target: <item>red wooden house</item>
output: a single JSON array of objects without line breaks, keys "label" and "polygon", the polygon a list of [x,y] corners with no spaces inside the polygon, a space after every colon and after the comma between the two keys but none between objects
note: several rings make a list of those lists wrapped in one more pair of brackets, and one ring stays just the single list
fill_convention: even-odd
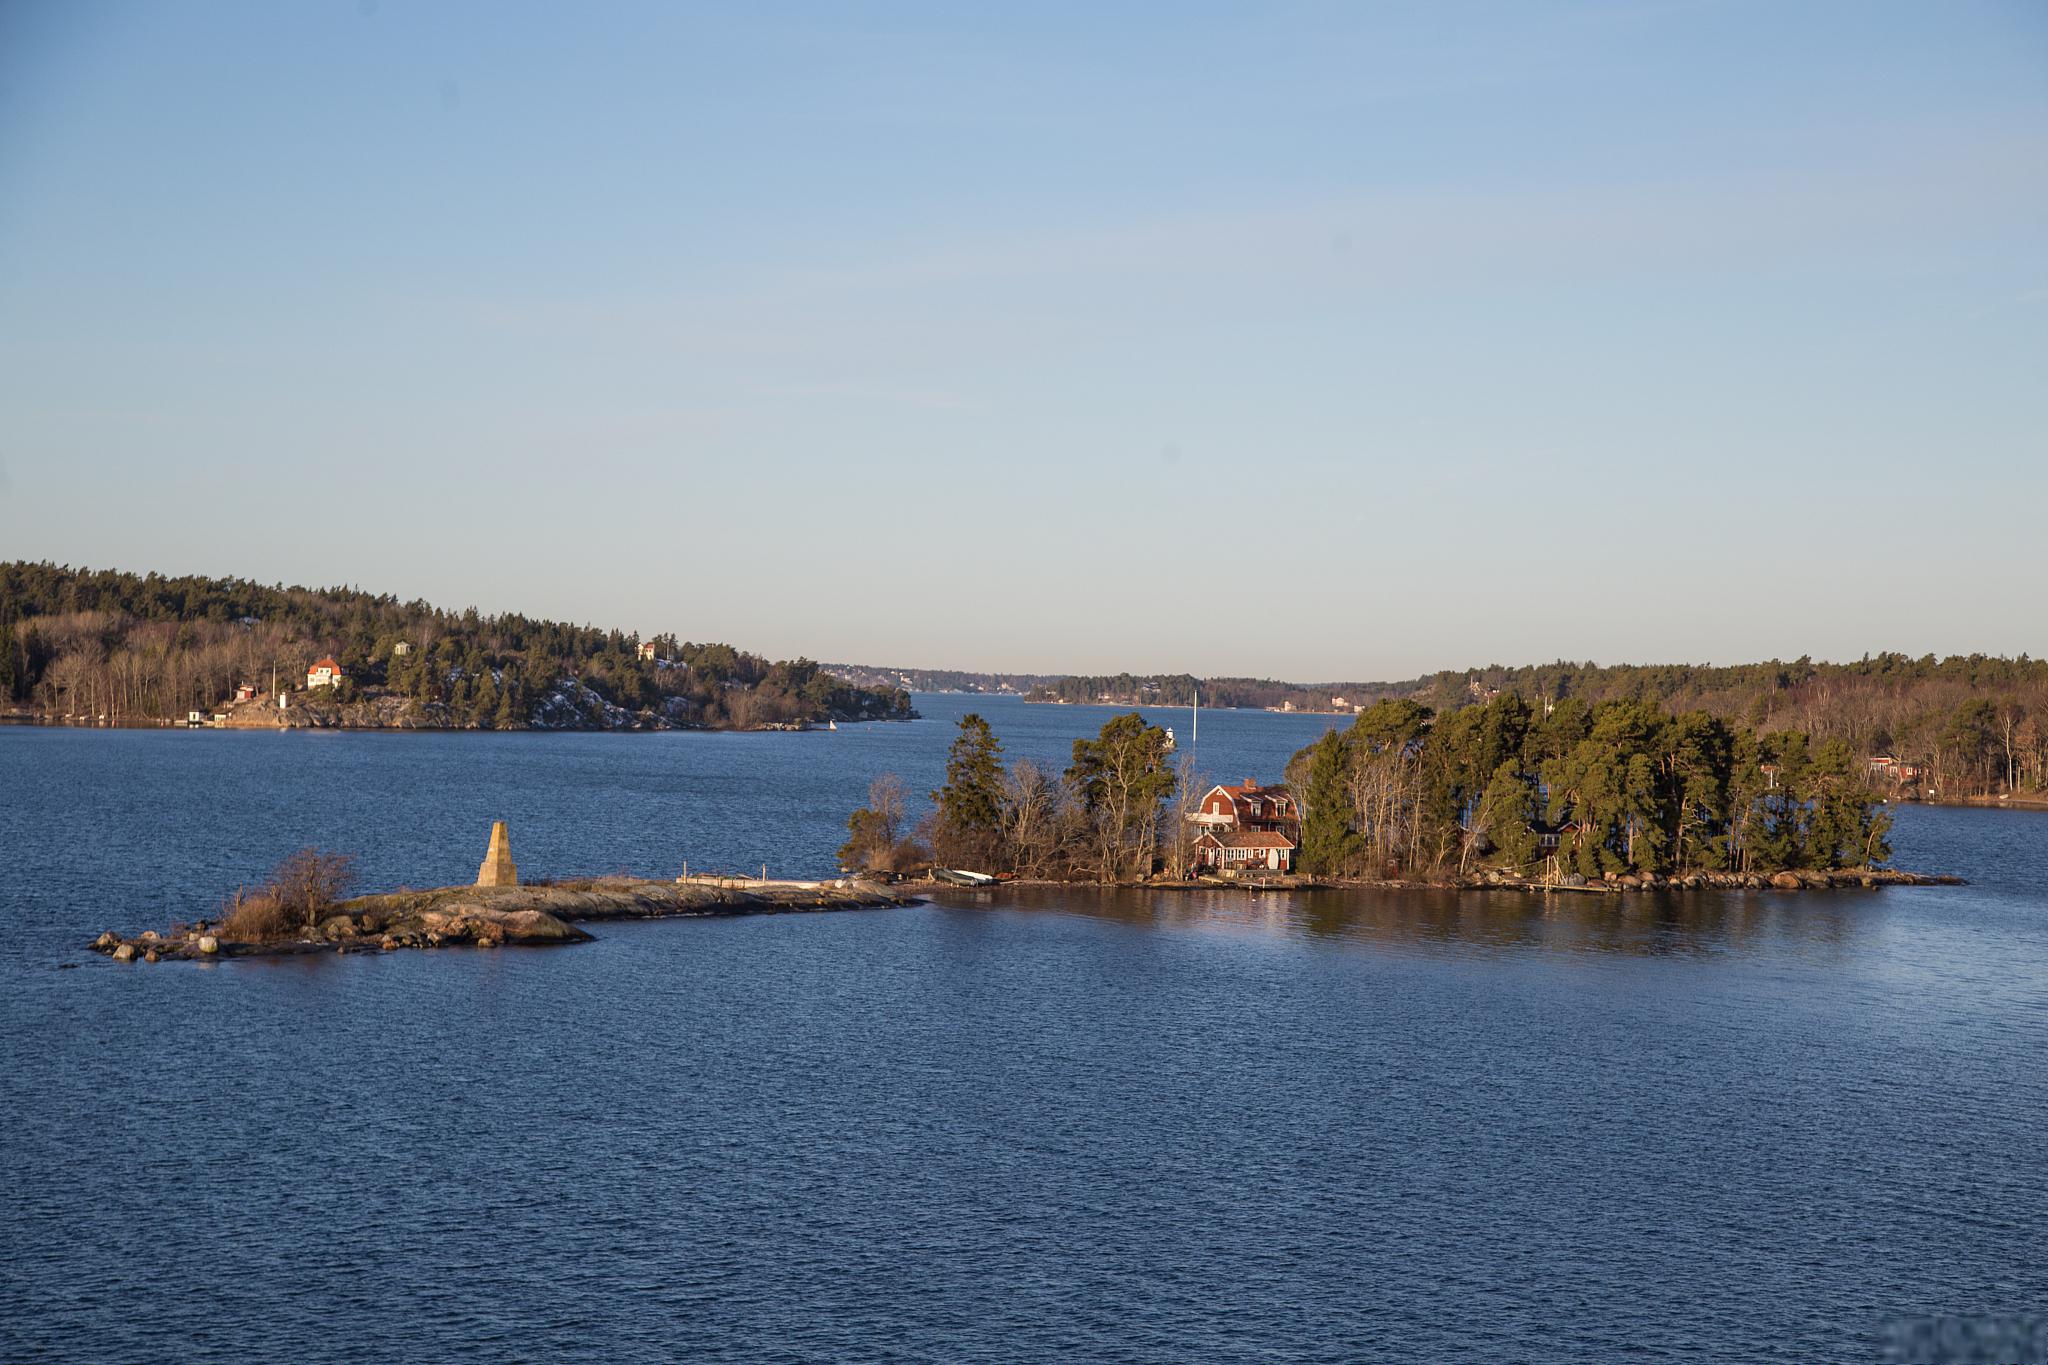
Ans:
[{"label": "red wooden house", "polygon": [[1198,866],[1219,870],[1260,869],[1281,872],[1293,871],[1300,837],[1300,813],[1297,801],[1285,785],[1266,787],[1247,777],[1241,784],[1213,786],[1189,819],[1202,829],[1194,844]]}]

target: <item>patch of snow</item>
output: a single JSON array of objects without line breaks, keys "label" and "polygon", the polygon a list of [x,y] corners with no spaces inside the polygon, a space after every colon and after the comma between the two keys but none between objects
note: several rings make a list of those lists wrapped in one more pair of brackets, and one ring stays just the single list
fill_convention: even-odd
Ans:
[{"label": "patch of snow", "polygon": [[559,681],[551,692],[534,705],[529,721],[531,728],[545,730],[621,729],[650,728],[650,724],[667,727],[650,714],[639,715],[607,701],[599,693],[570,676]]}]

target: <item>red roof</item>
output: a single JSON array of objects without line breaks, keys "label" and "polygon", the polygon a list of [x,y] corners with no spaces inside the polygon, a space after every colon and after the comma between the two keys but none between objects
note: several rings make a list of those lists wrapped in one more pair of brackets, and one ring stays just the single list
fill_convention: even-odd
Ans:
[{"label": "red roof", "polygon": [[341,672],[341,665],[330,656],[321,658],[307,671],[314,672],[324,669],[337,673]]},{"label": "red roof", "polygon": [[1273,800],[1292,800],[1291,790],[1286,784],[1262,785],[1249,778],[1243,783],[1234,785],[1220,784],[1210,791],[1222,791],[1234,801],[1243,801],[1264,799]]},{"label": "red roof", "polygon": [[1294,849],[1294,842],[1278,832],[1230,829],[1219,832],[1206,832],[1201,839],[1214,840],[1220,847],[1241,848]]},{"label": "red roof", "polygon": [[1264,795],[1269,796],[1285,796],[1290,793],[1285,784],[1263,786],[1254,779],[1246,778],[1242,783],[1234,785],[1221,784],[1220,789],[1235,798],[1241,799],[1248,796]]},{"label": "red roof", "polygon": [[1204,797],[1203,808],[1206,812],[1211,797],[1220,792],[1230,803],[1232,819],[1240,821],[1273,820],[1292,820],[1298,816],[1298,808],[1290,790],[1286,785],[1262,786],[1249,778],[1244,783],[1236,785],[1217,785]]}]

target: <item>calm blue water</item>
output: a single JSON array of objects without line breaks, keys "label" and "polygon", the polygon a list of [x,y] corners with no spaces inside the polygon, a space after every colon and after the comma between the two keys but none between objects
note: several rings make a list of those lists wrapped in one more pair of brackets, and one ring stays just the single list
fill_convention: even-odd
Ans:
[{"label": "calm blue water", "polygon": [[[893,769],[918,791],[936,784],[961,698],[925,697],[926,722],[802,735],[434,736],[0,730],[0,1148],[15,1179],[0,1218],[0,1357],[80,1360],[1187,1360],[1872,1358],[1901,1319],[2033,1311],[2048,1302],[2043,1125],[2048,1116],[2048,815],[1902,810],[1899,861],[1976,878],[1963,890],[1685,896],[1555,904],[1514,896],[1055,893],[838,915],[602,926],[598,942],[566,950],[119,967],[79,949],[94,932],[188,917],[306,841],[356,852],[373,887],[472,877],[490,818],[506,818],[529,875],[720,866],[822,872],[871,776]],[[1214,713],[1203,716],[1203,766],[1218,777],[1268,776],[1327,719]],[[1056,764],[1110,712],[980,701],[1013,752]]]}]

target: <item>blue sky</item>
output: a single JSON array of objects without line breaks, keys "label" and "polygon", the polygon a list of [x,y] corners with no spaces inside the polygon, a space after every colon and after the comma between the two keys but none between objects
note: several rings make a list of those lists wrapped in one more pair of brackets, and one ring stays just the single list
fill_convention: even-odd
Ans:
[{"label": "blue sky", "polygon": [[362,587],[831,659],[975,668],[1172,670],[1365,680],[1489,662],[1714,660],[1914,652],[2048,652],[2048,8],[2033,2],[1208,5],[129,4],[13,2],[0,9],[0,556]]}]

